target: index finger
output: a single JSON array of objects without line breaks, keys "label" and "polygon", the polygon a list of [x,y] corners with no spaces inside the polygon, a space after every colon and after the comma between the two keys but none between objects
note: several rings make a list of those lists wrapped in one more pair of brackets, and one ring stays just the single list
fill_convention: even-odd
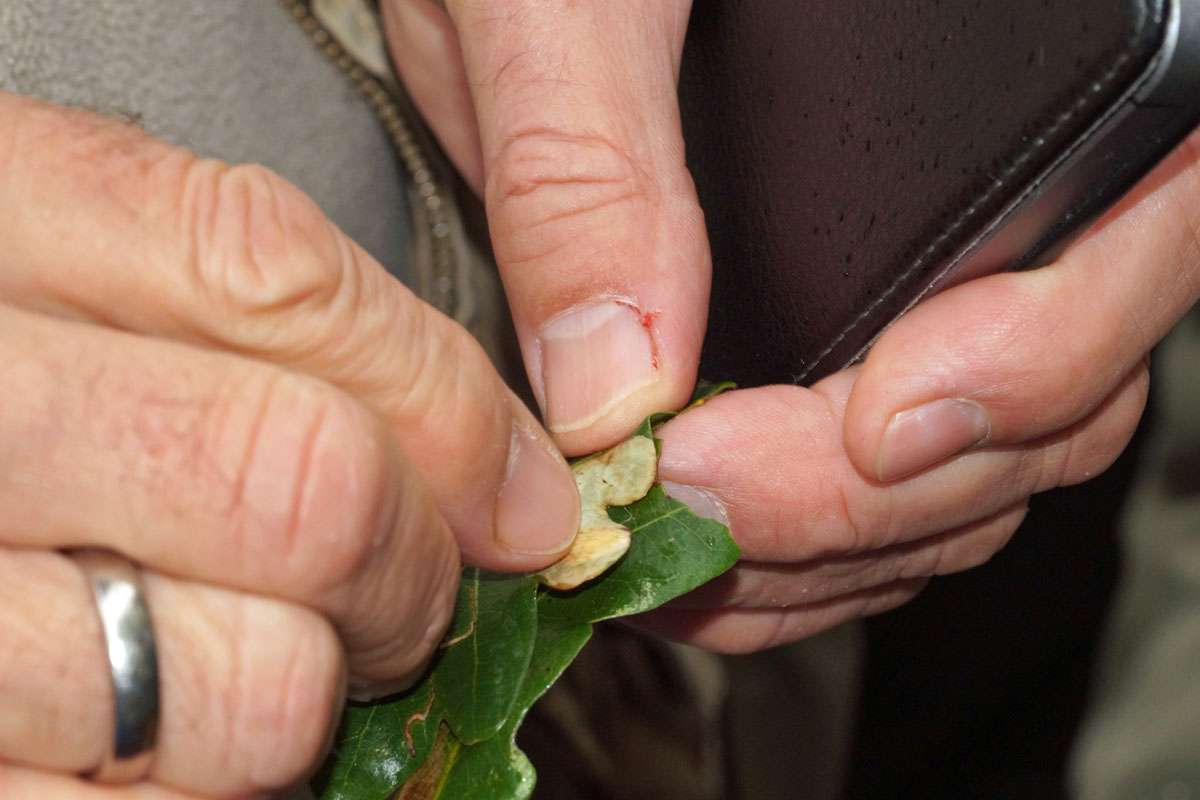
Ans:
[{"label": "index finger", "polygon": [[6,265],[0,272],[0,297],[28,308],[231,351],[299,370],[338,386],[376,410],[389,423],[407,459],[422,473],[468,560],[487,568],[520,571],[544,567],[568,547],[578,523],[578,496],[564,460],[532,414],[504,385],[479,345],[461,327],[423,303],[346,236],[299,190],[260,166],[230,166],[163,144],[128,126],[102,118],[0,93],[0,119],[5,120],[0,146],[0,239],[6,243]]}]

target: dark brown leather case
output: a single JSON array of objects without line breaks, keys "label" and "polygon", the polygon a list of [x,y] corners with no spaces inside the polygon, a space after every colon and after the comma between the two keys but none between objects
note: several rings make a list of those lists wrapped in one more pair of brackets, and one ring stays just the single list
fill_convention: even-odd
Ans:
[{"label": "dark brown leather case", "polygon": [[714,259],[714,287],[701,375],[750,385],[774,382],[809,383],[850,363],[895,318],[992,242],[991,263],[970,265],[975,272],[1029,264],[1115,200],[1196,123],[1195,117],[1169,108],[1163,122],[1147,120],[1116,149],[1091,153],[1089,169],[1071,172],[1074,182],[1052,180],[1085,146],[1154,67],[1172,30],[1172,0],[695,0],[681,75],[680,96],[689,158],[709,227]]}]

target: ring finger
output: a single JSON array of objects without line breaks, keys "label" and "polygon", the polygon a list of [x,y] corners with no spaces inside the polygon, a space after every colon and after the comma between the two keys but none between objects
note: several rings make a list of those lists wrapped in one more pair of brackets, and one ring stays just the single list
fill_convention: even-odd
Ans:
[{"label": "ring finger", "polygon": [[[157,753],[148,778],[186,792],[222,797],[282,789],[303,777],[320,756],[337,718],[345,682],[344,658],[334,630],[321,616],[300,606],[146,573],[144,583],[158,648],[161,706]],[[65,773],[85,773],[97,768],[112,743],[113,713],[109,671],[94,603],[81,571],[67,556],[52,552],[0,548],[0,640],[6,642],[0,672],[0,760]],[[0,769],[0,789],[6,778]]]},{"label": "ring finger", "polygon": [[397,452],[381,422],[347,396],[327,384],[238,357],[120,333],[88,324],[55,320],[0,306],[0,383],[9,391],[0,425],[0,545],[41,548],[104,546],[159,572],[297,602],[331,617],[347,648],[352,680],[388,682],[411,678],[437,643],[452,608],[459,567],[453,538],[420,479]]}]

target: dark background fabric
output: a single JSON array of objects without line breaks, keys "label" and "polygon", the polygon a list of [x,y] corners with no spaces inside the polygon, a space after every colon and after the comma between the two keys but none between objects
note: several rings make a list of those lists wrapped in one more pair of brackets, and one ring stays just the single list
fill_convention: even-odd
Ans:
[{"label": "dark background fabric", "polygon": [[936,278],[949,259],[1010,202],[1142,72],[1162,38],[1161,0],[820,0],[779,4],[770,0],[696,0],[681,69],[680,99],[689,162],[707,218],[714,259],[713,295],[701,377],[750,384],[812,381],[843,366]]},{"label": "dark background fabric", "polygon": [[1056,800],[1067,797],[1067,763],[1090,695],[1095,661],[1120,569],[1118,526],[1154,414],[1148,413],[1130,447],[1109,471],[1087,483],[1034,496],[1028,519],[1008,546],[982,568],[935,580],[921,596],[901,609],[867,621],[867,654],[854,749],[844,797],[862,800],[909,797],[930,800]]},{"label": "dark background fabric", "polygon": [[[927,286],[943,265],[1069,141],[1144,68],[1159,35],[1156,0],[941,0],[858,0],[781,4],[758,0],[695,0],[679,90],[689,157],[708,223],[714,258],[714,287],[701,374],[748,384],[811,381],[840,367]],[[1029,518],[1008,547],[983,568],[937,580],[909,606],[867,622],[863,680],[845,798],[1065,798],[1067,760],[1087,699],[1092,666],[1120,567],[1116,526],[1139,457],[1136,443],[1109,473],[1085,485],[1034,497]],[[796,786],[790,798],[810,797],[806,786]]]}]

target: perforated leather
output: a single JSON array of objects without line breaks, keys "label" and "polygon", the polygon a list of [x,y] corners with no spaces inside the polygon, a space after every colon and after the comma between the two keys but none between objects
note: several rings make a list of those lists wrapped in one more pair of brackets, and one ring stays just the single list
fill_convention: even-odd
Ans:
[{"label": "perforated leather", "polygon": [[1145,69],[1162,38],[1162,0],[824,0],[784,3],[768,0],[696,0],[679,87],[689,159],[707,218],[714,255],[714,287],[701,375],[752,384],[812,381],[845,365],[928,286],[950,253],[975,234]]}]

